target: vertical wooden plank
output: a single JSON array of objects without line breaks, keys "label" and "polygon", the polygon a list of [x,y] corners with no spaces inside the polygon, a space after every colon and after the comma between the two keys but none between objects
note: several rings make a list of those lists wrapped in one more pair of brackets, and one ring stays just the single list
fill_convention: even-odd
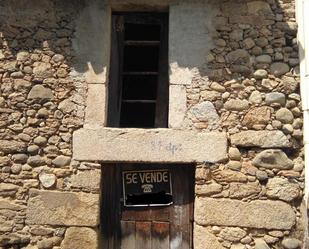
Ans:
[{"label": "vertical wooden plank", "polygon": [[136,249],[141,249],[139,248],[146,249],[151,249],[151,222],[136,222]]},{"label": "vertical wooden plank", "polygon": [[134,221],[121,221],[121,249],[135,249],[136,247],[136,241],[135,237],[136,231],[136,226]]},{"label": "vertical wooden plank", "polygon": [[103,195],[101,199],[101,220],[102,228],[101,226],[102,234],[102,244],[104,245],[104,249],[112,249],[119,248],[120,240],[120,219],[119,215],[120,211],[120,191],[119,184],[114,184],[120,181],[120,172],[119,165],[107,164],[103,166],[103,176],[102,187]]},{"label": "vertical wooden plank", "polygon": [[168,66],[168,16],[161,16],[161,35],[159,55],[159,72],[158,76],[157,95],[156,109],[155,126],[157,128],[164,128],[168,126],[168,116],[169,94],[169,89]]},{"label": "vertical wooden plank", "polygon": [[169,249],[169,230],[170,224],[167,222],[154,222],[156,221],[152,222],[152,249]]},{"label": "vertical wooden plank", "polygon": [[171,168],[172,172],[173,196],[174,204],[171,211],[170,246],[171,249],[188,249],[192,248],[192,231],[193,227],[192,220],[192,214],[194,194],[194,167],[191,165],[181,165]]},{"label": "vertical wooden plank", "polygon": [[195,192],[195,172],[196,168],[195,165],[190,165],[189,168],[188,176],[187,176],[189,180],[188,181],[189,188],[188,190],[189,198],[188,196],[189,201],[188,205],[189,211],[189,223],[190,225],[189,230],[190,244],[190,248],[193,248],[193,232],[194,214],[194,210]]},{"label": "vertical wooden plank", "polygon": [[108,89],[108,108],[107,125],[110,127],[119,127],[121,106],[122,77],[123,53],[124,28],[124,20],[123,16],[119,15],[112,15],[112,21],[111,52],[110,69],[110,73]]}]

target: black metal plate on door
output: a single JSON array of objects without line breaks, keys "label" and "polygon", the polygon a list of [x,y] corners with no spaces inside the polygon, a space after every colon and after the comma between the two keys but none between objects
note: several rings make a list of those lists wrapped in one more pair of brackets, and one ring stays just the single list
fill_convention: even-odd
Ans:
[{"label": "black metal plate on door", "polygon": [[171,175],[169,169],[159,169],[157,170],[136,170],[124,171],[122,172],[123,190],[124,202],[124,206],[130,207],[141,206],[164,206],[172,204],[172,198]]}]

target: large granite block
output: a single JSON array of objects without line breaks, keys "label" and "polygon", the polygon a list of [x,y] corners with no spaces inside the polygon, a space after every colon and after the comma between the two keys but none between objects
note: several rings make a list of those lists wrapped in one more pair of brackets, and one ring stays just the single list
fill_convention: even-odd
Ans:
[{"label": "large granite block", "polygon": [[27,212],[26,223],[29,224],[54,225],[69,226],[83,226],[94,227],[98,225],[99,211],[99,195],[93,194],[68,192],[46,191],[31,190],[27,208]]},{"label": "large granite block", "polygon": [[185,131],[169,129],[129,129],[110,128],[92,129],[82,129],[75,132],[73,136],[73,156],[75,160],[99,161],[108,162],[157,162],[178,163],[209,162],[213,163],[227,159],[227,138],[225,133],[213,132],[207,133],[191,131]]},{"label": "large granite block", "polygon": [[210,225],[227,226],[233,226],[254,228],[269,229],[287,230],[292,228],[296,221],[296,216],[291,206],[285,202],[268,200],[258,200],[250,202],[245,202],[237,200],[197,197],[195,203],[195,220],[197,224],[206,226]]}]

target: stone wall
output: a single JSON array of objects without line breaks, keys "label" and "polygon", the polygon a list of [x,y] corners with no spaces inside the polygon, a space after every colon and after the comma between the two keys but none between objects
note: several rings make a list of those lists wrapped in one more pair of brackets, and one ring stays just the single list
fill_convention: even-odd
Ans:
[{"label": "stone wall", "polygon": [[100,165],[96,164],[78,163],[72,159],[71,139],[73,131],[83,126],[87,84],[85,79],[86,63],[72,46],[76,35],[76,21],[83,9],[87,7],[82,1],[17,1],[1,1],[0,6],[0,160],[0,248],[95,248],[97,244],[97,233],[99,201],[100,175]]},{"label": "stone wall", "polygon": [[214,45],[207,57],[207,69],[201,73],[203,79],[203,72],[209,80],[193,79],[191,85],[187,87],[187,102],[188,108],[183,123],[195,130],[216,130],[228,132],[230,144],[228,149],[229,159],[226,163],[201,165],[197,167],[196,176],[195,227],[194,231],[195,248],[230,248],[234,249],[251,248],[300,248],[304,229],[301,216],[301,204],[304,186],[304,174],[301,102],[299,92],[299,69],[298,50],[296,37],[297,27],[294,14],[294,3],[290,1],[225,1],[221,6],[214,23],[217,32],[213,37]]},{"label": "stone wall", "polygon": [[[194,248],[266,249],[270,248],[287,249],[300,248],[303,238],[303,230],[301,205],[304,185],[301,102],[299,92],[297,32],[293,1],[282,0],[254,1],[215,1],[170,1],[170,78],[171,88],[169,127],[178,129],[176,140],[187,134],[193,137],[196,132],[203,132],[198,137],[207,137],[209,130],[228,137],[228,146],[223,140],[219,158],[213,155],[200,158],[216,158],[213,163],[198,164],[196,171],[194,241]],[[0,3],[0,204],[0,248],[54,249],[61,248],[97,248],[99,235],[98,228],[101,165],[94,159],[90,161],[75,160],[72,156],[72,140],[73,132],[83,127],[104,126],[106,101],[105,92],[108,71],[110,20],[104,6],[91,1],[31,0],[13,0]],[[199,148],[201,152],[216,153],[214,148],[204,150]],[[151,6],[155,5],[163,1],[152,1]]]}]

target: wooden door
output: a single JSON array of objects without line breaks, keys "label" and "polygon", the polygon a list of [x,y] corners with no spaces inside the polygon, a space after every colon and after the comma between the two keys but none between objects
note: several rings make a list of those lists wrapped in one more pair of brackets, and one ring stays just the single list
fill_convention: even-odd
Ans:
[{"label": "wooden door", "polygon": [[[174,165],[170,166],[166,165],[133,165],[123,164],[121,165],[109,165],[104,167],[104,179],[101,217],[103,236],[103,248],[106,249],[161,249],[188,249],[192,248],[193,198],[194,200],[194,167],[191,165]],[[123,172],[130,170],[144,171],[145,170],[160,170],[165,168],[170,172],[172,193],[172,204],[163,206],[125,206],[122,180]]]}]

